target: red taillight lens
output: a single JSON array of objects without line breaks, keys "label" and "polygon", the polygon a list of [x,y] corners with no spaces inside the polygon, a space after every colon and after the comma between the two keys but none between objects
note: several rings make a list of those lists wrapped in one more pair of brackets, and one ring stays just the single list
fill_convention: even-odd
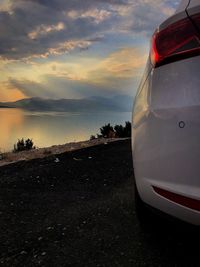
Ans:
[{"label": "red taillight lens", "polygon": [[200,15],[194,15],[192,16],[191,17],[192,22],[193,20],[195,27],[196,25],[197,30],[200,31]]},{"label": "red taillight lens", "polygon": [[156,67],[172,62],[179,60],[197,55],[200,55],[200,42],[199,33],[190,20],[190,19],[186,18],[168,26],[166,29],[160,31],[156,31],[152,38],[151,57],[151,61],[154,67]]},{"label": "red taillight lens", "polygon": [[153,186],[154,191],[161,196],[169,200],[178,204],[186,207],[200,212],[200,200],[195,199],[191,198],[181,195],[165,190],[157,187]]}]

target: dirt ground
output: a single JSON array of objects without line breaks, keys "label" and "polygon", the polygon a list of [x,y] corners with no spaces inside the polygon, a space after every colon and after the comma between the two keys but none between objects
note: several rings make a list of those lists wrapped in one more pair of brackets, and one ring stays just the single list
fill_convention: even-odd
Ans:
[{"label": "dirt ground", "polygon": [[142,227],[135,213],[133,179],[134,181],[131,154],[130,140],[125,140],[64,153],[60,155],[51,155],[45,158],[32,160],[28,162],[23,161],[0,168],[0,266],[18,267],[27,266],[85,266],[90,267],[139,266],[199,266],[199,231],[187,228],[180,229],[179,225],[167,222],[155,216],[155,223],[146,222],[149,227]]}]

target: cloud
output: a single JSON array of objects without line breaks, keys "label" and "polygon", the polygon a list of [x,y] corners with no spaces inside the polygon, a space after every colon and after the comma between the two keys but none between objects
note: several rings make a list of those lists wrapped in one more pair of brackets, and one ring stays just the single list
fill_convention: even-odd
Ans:
[{"label": "cloud", "polygon": [[[94,21],[94,14],[89,17],[87,13],[82,17],[75,20],[66,15],[66,12],[54,10],[47,5],[46,6],[36,2],[26,1],[22,1],[18,0],[16,5],[14,2],[8,13],[5,11],[0,11],[0,19],[1,23],[0,28],[0,40],[1,44],[0,53],[1,58],[12,59],[18,59],[18,60],[37,55],[37,56],[44,55],[50,51],[60,50],[64,53],[70,49],[62,49],[62,47],[71,46],[72,42],[74,50],[74,44],[77,44],[77,48],[80,48],[80,43],[86,42],[91,39],[92,40],[98,37],[98,33],[101,29],[100,23],[106,15],[101,10],[97,17]],[[65,4],[63,4],[63,9],[67,8]]]},{"label": "cloud", "polygon": [[163,0],[66,0],[0,0],[0,52],[1,88],[0,99],[14,99],[37,96],[51,98],[80,98],[94,95],[109,96],[121,93],[134,95],[144,68],[148,52],[147,44],[149,37],[160,23],[174,12],[179,1]]},{"label": "cloud", "polygon": [[131,47],[127,47],[129,48],[123,48],[116,51],[112,53],[105,59],[99,64],[99,69],[105,73],[110,75],[115,76],[122,78],[131,77],[137,76],[139,70],[144,67],[145,64],[147,59],[147,54],[144,54],[144,52],[137,48]]},{"label": "cloud", "polygon": [[52,94],[46,87],[46,86],[41,83],[39,83],[25,79],[20,79],[22,80],[10,78],[7,83],[7,88],[12,91],[14,90],[17,91],[21,92],[25,97],[34,97],[38,96],[43,97],[49,96],[51,99],[51,97],[55,97],[55,92]]},{"label": "cloud", "polygon": [[94,22],[98,24],[109,18],[111,16],[111,12],[103,9],[99,9],[95,8],[82,12],[83,11],[79,11],[73,10],[68,12],[67,14],[70,18],[74,19],[83,18],[91,18],[95,21]]},{"label": "cloud", "polygon": [[28,32],[28,37],[33,40],[36,39],[41,36],[46,35],[53,32],[64,30],[65,26],[64,23],[60,22],[59,22],[55,25],[41,25],[39,26],[34,30],[29,33]]},{"label": "cloud", "polygon": [[144,51],[137,48],[131,47],[126,47],[128,48],[123,48],[116,51],[112,53],[107,57],[98,63],[88,74],[88,79],[94,84],[100,86],[98,87],[106,88],[106,90],[112,94],[112,92],[122,92],[126,94],[133,95],[135,94],[139,81],[141,78],[148,55]]},{"label": "cloud", "polygon": [[74,63],[68,63],[54,62],[42,64],[40,66],[41,71],[36,72],[38,68],[37,64],[32,66],[30,73],[35,73],[34,77],[38,77],[34,81],[28,75],[24,75],[25,78],[21,77],[9,78],[6,86],[10,91],[16,90],[26,97],[38,97],[55,99],[60,98],[81,98],[91,96],[112,96],[118,93],[122,93],[132,95],[134,95],[137,84],[141,76],[147,56],[142,50],[131,47],[119,49],[101,60],[94,60],[86,59],[76,64]]},{"label": "cloud", "polygon": [[165,17],[174,12],[174,4],[167,0],[163,1],[157,0],[155,6],[155,1],[151,0],[67,0],[8,0],[4,0],[0,6],[0,41],[1,45],[0,50],[0,57],[3,59],[12,59],[19,60],[32,57],[42,57],[51,55],[65,53],[77,49],[87,49],[97,42],[106,41],[100,37],[110,32],[118,34],[122,31],[129,33],[139,33],[143,32],[149,35],[157,24]]},{"label": "cloud", "polygon": [[174,14],[175,10],[177,6],[180,1],[158,0],[157,1],[153,0],[136,0],[132,1],[129,1],[129,5],[123,6],[114,6],[113,8],[119,15],[120,13],[122,17],[119,24],[117,26],[119,30],[129,33],[143,34],[147,36],[148,38],[164,19]]},{"label": "cloud", "polygon": [[3,83],[3,86],[0,91],[0,102],[6,102],[18,100],[25,98],[26,98],[26,95],[21,92],[21,90],[19,90],[16,88],[12,88],[12,90],[8,90],[11,88],[9,82],[5,82],[7,83]]}]

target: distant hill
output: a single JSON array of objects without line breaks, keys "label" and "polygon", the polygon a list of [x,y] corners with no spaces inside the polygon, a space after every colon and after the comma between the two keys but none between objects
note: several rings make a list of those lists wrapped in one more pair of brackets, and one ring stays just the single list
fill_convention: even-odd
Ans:
[{"label": "distant hill", "polygon": [[117,95],[111,98],[97,97],[93,97],[81,99],[60,99],[56,100],[50,99],[34,98],[24,99],[14,102],[4,102],[0,103],[0,108],[19,108],[32,111],[58,111],[77,112],[100,111],[120,111],[122,112],[131,111],[132,107],[132,97],[124,95]]},{"label": "distant hill", "polygon": [[13,108],[11,106],[7,106],[2,103],[0,103],[0,108]]}]

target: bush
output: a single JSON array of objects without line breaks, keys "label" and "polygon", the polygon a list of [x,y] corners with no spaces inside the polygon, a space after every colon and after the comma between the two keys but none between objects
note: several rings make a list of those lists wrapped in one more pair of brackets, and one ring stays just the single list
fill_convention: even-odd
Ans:
[{"label": "bush", "polygon": [[96,138],[96,136],[95,135],[91,135],[90,137],[90,141],[97,139]]},{"label": "bush", "polygon": [[0,160],[3,160],[5,158],[4,153],[3,154],[0,150]]},{"label": "bush", "polygon": [[112,137],[115,133],[113,128],[114,127],[109,124],[111,123],[107,124],[101,127],[100,130],[101,135],[105,138],[107,138]]},{"label": "bush", "polygon": [[131,137],[131,122],[127,121],[126,123],[125,121],[124,133],[125,137]]},{"label": "bush", "polygon": [[116,125],[113,127],[110,123],[106,124],[100,128],[100,135],[98,132],[96,136],[95,135],[91,135],[90,140],[93,140],[97,138],[97,139],[102,138],[130,138],[131,136],[131,122],[127,121],[125,122],[125,126],[121,125]]},{"label": "bush", "polygon": [[121,125],[115,125],[114,129],[116,133],[116,137],[120,138],[124,138],[125,136],[125,128]]},{"label": "bush", "polygon": [[13,152],[17,152],[30,150],[35,149],[35,146],[33,146],[34,144],[31,138],[30,140],[29,138],[25,140],[22,138],[23,139],[18,139],[18,141],[15,145],[14,143],[14,148]]},{"label": "bush", "polygon": [[[121,125],[115,125],[113,128],[110,123],[105,125],[100,128],[100,134],[97,134],[97,138],[103,138],[101,137],[108,138],[127,138],[131,137],[131,122],[127,121],[125,122],[125,126]],[[94,140],[92,139],[96,137],[93,134],[90,139],[90,140]]]}]

